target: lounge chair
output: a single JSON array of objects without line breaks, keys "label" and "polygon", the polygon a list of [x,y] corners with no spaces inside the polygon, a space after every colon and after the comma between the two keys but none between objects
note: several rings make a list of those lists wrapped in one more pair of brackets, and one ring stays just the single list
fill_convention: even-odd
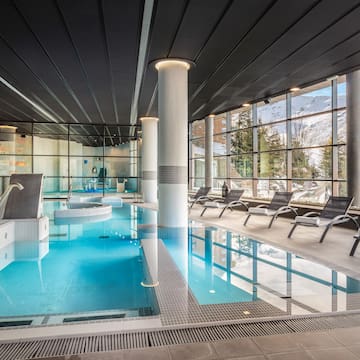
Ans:
[{"label": "lounge chair", "polygon": [[300,225],[304,226],[313,227],[325,227],[320,239],[320,243],[322,243],[327,233],[333,225],[340,224],[345,222],[352,221],[356,226],[358,230],[359,225],[355,217],[350,216],[347,213],[353,201],[353,197],[330,196],[327,202],[321,212],[308,212],[301,216],[296,216],[294,224],[288,235],[288,239],[291,237],[296,227]]},{"label": "lounge chair", "polygon": [[360,234],[358,231],[358,234],[354,236],[354,238],[355,240],[351,250],[349,256],[353,256],[354,255],[357,248],[359,244],[360,240]]},{"label": "lounge chair", "polygon": [[189,200],[190,208],[192,208],[194,204],[204,202],[207,200],[209,200],[211,199],[207,196],[211,188],[212,187],[200,187],[196,193],[192,196],[190,196]]},{"label": "lounge chair", "polygon": [[222,209],[222,210],[219,215],[219,219],[222,216],[226,209],[230,209],[232,211],[234,207],[243,206],[247,209],[248,209],[248,203],[241,201],[240,199],[244,192],[244,190],[231,190],[226,196],[224,199],[216,199],[212,201],[206,202],[205,202],[203,211],[202,211],[200,216],[204,216],[203,215],[208,208],[217,208]]},{"label": "lounge chair", "polygon": [[249,219],[253,215],[257,215],[268,216],[272,218],[269,224],[268,228],[270,228],[279,215],[287,213],[292,212],[297,216],[297,209],[289,205],[293,192],[276,192],[273,197],[269,205],[262,204],[255,207],[250,207],[248,210],[248,215],[244,223],[245,227]]}]

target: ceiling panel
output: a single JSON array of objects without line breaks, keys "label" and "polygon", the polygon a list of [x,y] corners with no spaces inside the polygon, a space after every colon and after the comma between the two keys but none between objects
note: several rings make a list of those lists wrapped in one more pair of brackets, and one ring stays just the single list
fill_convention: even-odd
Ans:
[{"label": "ceiling panel", "polygon": [[[246,101],[254,101],[285,92],[290,86],[309,84],[337,73],[343,73],[360,68],[360,0],[306,0],[298,1],[278,0],[154,0],[148,43],[140,43],[144,8],[147,0],[51,0],[1,0],[0,5],[0,75],[4,80],[0,85],[0,122],[18,121],[120,125],[107,130],[110,139],[115,128],[118,138],[127,138],[130,128],[121,125],[130,125],[130,110],[137,107],[138,116],[157,116],[157,74],[153,66],[145,66],[144,71],[137,72],[140,49],[145,55],[145,65],[158,58],[174,57],[187,58],[196,62],[196,66],[189,71],[189,121],[202,118],[211,113],[224,111],[239,106]],[[76,135],[88,135],[92,132],[85,125],[76,128]],[[134,104],[136,82],[140,89],[139,103]],[[23,97],[6,86],[4,82],[18,90]],[[48,115],[41,112],[39,107],[46,111]],[[45,131],[45,125],[38,125]]]}]

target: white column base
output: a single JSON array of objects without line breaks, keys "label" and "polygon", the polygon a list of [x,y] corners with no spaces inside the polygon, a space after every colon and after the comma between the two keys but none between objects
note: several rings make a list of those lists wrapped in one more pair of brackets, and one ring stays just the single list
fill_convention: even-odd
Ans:
[{"label": "white column base", "polygon": [[142,180],[142,187],[143,195],[143,199],[145,203],[157,203],[158,199],[157,198],[157,180]]}]

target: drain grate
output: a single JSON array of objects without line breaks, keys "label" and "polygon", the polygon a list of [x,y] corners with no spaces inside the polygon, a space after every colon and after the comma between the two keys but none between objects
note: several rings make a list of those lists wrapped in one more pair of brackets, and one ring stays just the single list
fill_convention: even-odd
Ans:
[{"label": "drain grate", "polygon": [[23,326],[26,326],[31,325],[32,321],[33,320],[18,320],[14,321],[4,321],[0,322],[0,328],[3,327]]},{"label": "drain grate", "polygon": [[42,357],[63,356],[97,352],[112,351],[170,345],[192,343],[207,342],[238,338],[311,331],[329,330],[336,328],[360,326],[360,313],[350,315],[339,315],[328,317],[294,318],[286,320],[273,320],[231,324],[184,328],[179,328],[145,331],[137,331],[126,333],[118,333],[102,335],[82,336],[67,338],[31,340],[5,343],[0,343],[0,360],[8,360],[37,359]]},{"label": "drain grate", "polygon": [[63,323],[78,322],[83,321],[87,321],[102,320],[109,319],[124,318],[126,314],[124,313],[120,314],[104,315],[87,316],[77,317],[71,317],[65,318],[63,319]]}]

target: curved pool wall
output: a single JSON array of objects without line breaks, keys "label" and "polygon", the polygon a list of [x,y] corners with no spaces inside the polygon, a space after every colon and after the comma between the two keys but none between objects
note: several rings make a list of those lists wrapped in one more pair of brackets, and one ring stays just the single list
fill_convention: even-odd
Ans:
[{"label": "curved pool wall", "polygon": [[54,213],[54,217],[55,221],[63,219],[72,219],[83,218],[90,219],[92,218],[102,220],[107,218],[111,216],[112,211],[112,207],[122,207],[123,205],[122,199],[118,197],[84,197],[76,196],[71,198],[65,203],[66,208],[55,210]]}]

